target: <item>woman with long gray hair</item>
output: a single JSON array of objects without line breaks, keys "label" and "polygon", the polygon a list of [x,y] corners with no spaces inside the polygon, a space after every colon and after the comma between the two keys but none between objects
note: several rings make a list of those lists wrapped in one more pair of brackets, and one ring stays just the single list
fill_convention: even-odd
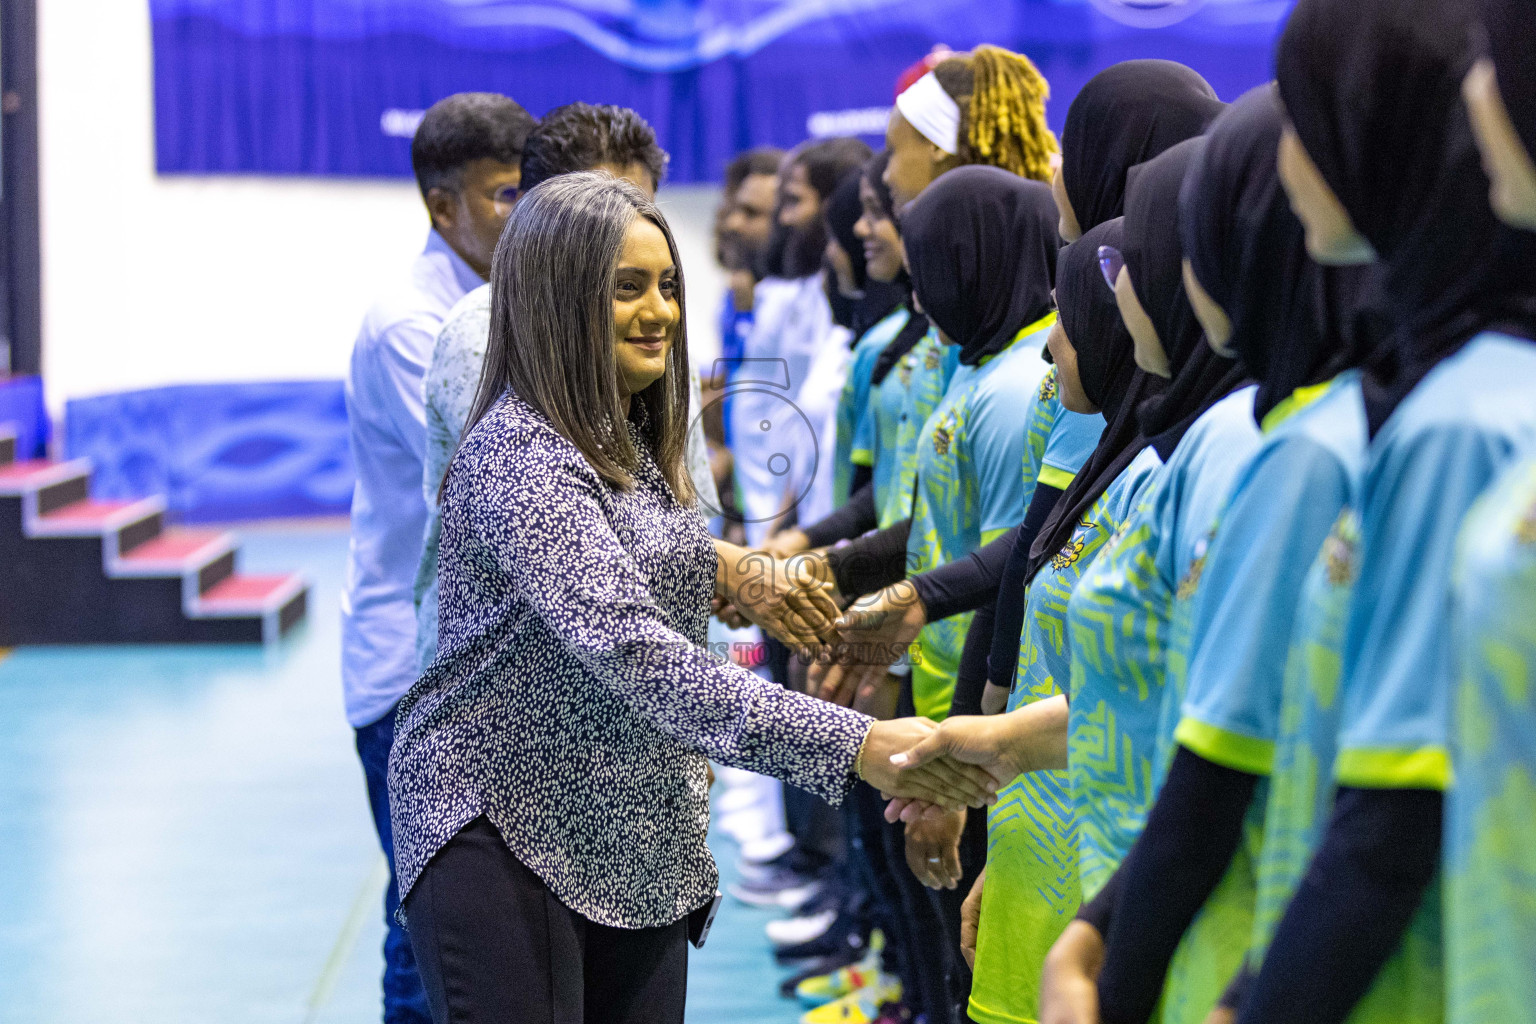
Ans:
[{"label": "woman with long gray hair", "polygon": [[996,785],[978,770],[944,762],[898,775],[890,760],[935,728],[924,720],[873,722],[862,714],[779,688],[703,649],[712,595],[742,596],[744,575],[764,564],[711,541],[697,513],[683,459],[688,388],[683,276],[674,241],[662,213],[633,186],[601,172],[552,178],[520,199],[493,256],[491,337],[477,402],[443,486],[439,656],[401,703],[389,781],[403,909],[436,1021],[681,1022],[688,936],[700,932],[719,880],[708,847],[707,758],[778,777],[835,802],[859,779],[953,807],[988,804]]}]

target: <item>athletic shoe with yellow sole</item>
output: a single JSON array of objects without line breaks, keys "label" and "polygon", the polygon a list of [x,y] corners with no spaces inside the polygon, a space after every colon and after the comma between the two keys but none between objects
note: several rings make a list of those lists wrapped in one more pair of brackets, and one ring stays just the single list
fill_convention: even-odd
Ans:
[{"label": "athletic shoe with yellow sole", "polygon": [[800,1024],[872,1024],[877,1020],[882,1004],[901,999],[901,985],[893,976],[881,975],[873,983],[826,1004],[807,1011],[800,1019]]},{"label": "athletic shoe with yellow sole", "polygon": [[805,979],[796,986],[795,994],[798,999],[809,1006],[819,1006],[834,1001],[872,984],[878,980],[878,964],[866,958],[860,962],[839,968],[827,973]]}]

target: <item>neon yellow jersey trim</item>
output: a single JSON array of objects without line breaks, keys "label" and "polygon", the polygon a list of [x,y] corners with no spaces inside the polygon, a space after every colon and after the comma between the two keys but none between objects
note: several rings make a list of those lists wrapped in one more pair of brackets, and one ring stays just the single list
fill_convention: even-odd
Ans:
[{"label": "neon yellow jersey trim", "polygon": [[1298,388],[1274,407],[1264,418],[1260,425],[1261,432],[1266,434],[1302,410],[1319,400],[1333,387],[1333,379],[1319,384]]},{"label": "neon yellow jersey trim", "polygon": [[977,365],[984,365],[992,359],[1006,351],[1023,338],[1038,331],[1054,326],[1058,318],[1058,314],[1055,310],[1036,321],[1020,329],[1004,348],[982,359]]},{"label": "neon yellow jersey trim", "polygon": [[979,1003],[973,993],[969,1000],[967,1011],[968,1016],[978,1024],[1038,1024],[1034,1018],[1023,1017],[991,1009]]},{"label": "neon yellow jersey trim", "polygon": [[852,464],[865,467],[872,467],[874,463],[874,452],[864,449],[855,449],[850,452],[849,459]]},{"label": "neon yellow jersey trim", "polygon": [[1042,465],[1037,477],[1038,484],[1064,491],[1069,487],[1075,478],[1075,473],[1047,465]]},{"label": "neon yellow jersey trim", "polygon": [[1275,742],[1244,735],[1185,716],[1179,723],[1175,732],[1175,741],[1209,762],[1254,775],[1268,776],[1274,768]]},{"label": "neon yellow jersey trim", "polygon": [[984,546],[988,544],[1009,532],[1008,528],[1001,528],[990,530],[982,531],[981,536],[981,545]]},{"label": "neon yellow jersey trim", "polygon": [[1453,778],[1449,752],[1443,747],[1429,746],[1413,750],[1401,750],[1374,748],[1341,750],[1337,755],[1335,776],[1339,784],[1359,788],[1449,790]]}]

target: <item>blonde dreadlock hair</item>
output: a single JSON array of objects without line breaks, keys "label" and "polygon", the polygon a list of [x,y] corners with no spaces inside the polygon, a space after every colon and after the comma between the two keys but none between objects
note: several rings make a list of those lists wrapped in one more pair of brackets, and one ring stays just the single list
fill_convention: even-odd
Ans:
[{"label": "blonde dreadlock hair", "polygon": [[1052,175],[1051,156],[1059,152],[1058,141],[1045,122],[1045,102],[1049,95],[1049,84],[1029,58],[993,45],[983,45],[968,53],[949,58],[937,64],[933,73],[948,94],[958,103],[962,110],[959,161],[963,164],[989,164],[1033,180],[1049,181]]}]

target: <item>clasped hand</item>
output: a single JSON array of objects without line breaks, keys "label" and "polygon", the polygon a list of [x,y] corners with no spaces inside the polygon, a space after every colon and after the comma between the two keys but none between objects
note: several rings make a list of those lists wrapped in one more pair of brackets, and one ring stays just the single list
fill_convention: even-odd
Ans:
[{"label": "clasped hand", "polygon": [[793,648],[817,652],[838,638],[833,624],[839,613],[836,591],[823,559],[811,553],[784,560],[776,559],[772,555],[719,541],[715,542],[719,560],[714,613],[733,626],[744,619],[762,628],[767,634]]},{"label": "clasped hand", "polygon": [[935,756],[918,765],[907,765],[903,754],[938,732],[939,726],[924,717],[873,722],[865,740],[860,761],[860,777],[884,794],[919,801],[925,806],[955,811],[963,807],[979,808],[993,804],[1002,783],[983,768],[943,756]]}]

